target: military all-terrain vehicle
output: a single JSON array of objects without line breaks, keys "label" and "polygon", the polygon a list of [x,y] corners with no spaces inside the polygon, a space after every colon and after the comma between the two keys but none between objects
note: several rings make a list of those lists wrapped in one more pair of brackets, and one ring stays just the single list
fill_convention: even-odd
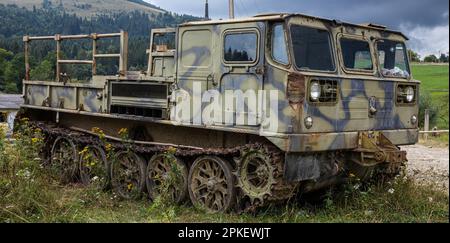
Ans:
[{"label": "military all-terrain vehicle", "polygon": [[[98,160],[107,179],[103,182],[121,197],[132,198],[147,194],[153,199],[162,193],[178,204],[190,199],[193,205],[214,212],[236,209],[249,211],[268,204],[284,202],[299,192],[312,192],[345,182],[354,177],[363,180],[398,174],[407,159],[398,146],[413,144],[418,140],[418,103],[420,82],[412,79],[404,35],[377,24],[354,24],[299,14],[266,14],[243,19],[213,20],[184,23],[175,28],[152,29],[147,71],[127,71],[127,33],[64,36],[24,37],[26,60],[26,78],[23,82],[24,103],[19,118],[26,118],[46,135],[47,155],[50,166],[55,166],[62,178],[90,183],[98,178],[97,172],[89,167],[96,163],[86,163],[87,157]],[[29,56],[31,43],[40,40],[56,40],[57,66],[55,81],[30,80]],[[75,39],[88,39],[93,42],[92,60],[65,60],[61,58],[61,42]],[[64,73],[62,67],[68,64],[86,64],[92,66],[92,79],[88,82],[75,82]],[[96,75],[97,61],[103,58],[116,58],[119,62],[117,74],[109,76]],[[117,37],[120,41],[120,54],[97,53],[98,40]]]}]

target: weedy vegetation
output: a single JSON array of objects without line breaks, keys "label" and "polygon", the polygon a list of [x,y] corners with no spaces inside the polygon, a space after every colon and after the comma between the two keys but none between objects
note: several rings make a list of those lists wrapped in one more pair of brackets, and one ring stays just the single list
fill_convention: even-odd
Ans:
[{"label": "weedy vegetation", "polygon": [[[169,195],[170,183],[161,185],[162,193],[151,202],[147,197],[137,200],[121,200],[112,192],[99,189],[93,185],[70,184],[62,186],[50,174],[39,155],[40,148],[43,144],[42,131],[30,129],[25,122],[20,132],[14,135],[15,142],[7,141],[3,130],[0,134],[0,222],[238,222],[284,222],[288,223],[297,222],[449,222],[449,197],[447,192],[439,191],[430,186],[416,185],[413,180],[404,176],[400,176],[390,183],[371,185],[366,185],[356,182],[321,193],[320,197],[313,195],[299,195],[297,199],[284,205],[272,206],[261,210],[256,214],[211,214],[195,209],[187,202],[180,206],[171,204]],[[175,166],[171,176],[176,180],[177,171]]]}]

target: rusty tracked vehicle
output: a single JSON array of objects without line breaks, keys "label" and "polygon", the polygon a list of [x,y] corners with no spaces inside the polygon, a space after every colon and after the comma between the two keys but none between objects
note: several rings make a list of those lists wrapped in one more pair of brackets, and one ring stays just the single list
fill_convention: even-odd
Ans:
[{"label": "rusty tracked vehicle", "polygon": [[[150,42],[148,70],[139,72],[127,71],[127,33],[71,36],[24,37],[26,58],[28,60],[29,43],[39,40],[55,40],[57,44],[57,73],[55,81],[30,80],[28,61],[26,65],[27,74],[23,84],[24,103],[20,117],[29,119],[30,123],[44,131],[47,138],[49,163],[57,166],[61,175],[77,176],[87,182],[98,177],[83,163],[85,151],[99,160],[109,179],[103,184],[109,184],[123,198],[133,198],[146,192],[153,198],[160,194],[175,166],[177,175],[169,190],[172,199],[178,203],[190,199],[194,205],[215,212],[233,209],[250,210],[267,204],[286,201],[298,191],[310,192],[343,182],[353,175],[365,180],[376,175],[395,175],[407,160],[406,155],[398,146],[417,143],[418,137],[418,96],[420,82],[412,79],[405,43],[407,39],[403,34],[375,24],[353,24],[298,14],[269,14],[243,19],[189,22],[172,29],[152,29]],[[91,39],[93,43],[92,60],[61,60],[61,41],[81,38]],[[92,80],[88,82],[74,82],[62,73],[64,64],[92,64]],[[120,61],[117,75],[101,76],[96,74],[96,63],[99,58],[116,58]],[[102,38],[120,38],[120,54],[97,54],[97,41]],[[126,138],[119,134],[128,131]]]}]

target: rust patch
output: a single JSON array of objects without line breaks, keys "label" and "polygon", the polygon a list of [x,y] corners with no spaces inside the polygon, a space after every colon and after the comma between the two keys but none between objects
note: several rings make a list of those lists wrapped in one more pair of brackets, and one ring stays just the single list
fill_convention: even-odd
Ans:
[{"label": "rust patch", "polygon": [[309,142],[310,140],[310,144],[317,144],[320,138],[321,138],[321,134],[317,133],[313,133],[315,134],[311,134],[310,137]]},{"label": "rust patch", "polygon": [[288,76],[287,88],[287,92],[286,92],[289,103],[294,110],[298,110],[299,107],[304,103],[305,95],[305,76],[298,73],[290,73]]}]

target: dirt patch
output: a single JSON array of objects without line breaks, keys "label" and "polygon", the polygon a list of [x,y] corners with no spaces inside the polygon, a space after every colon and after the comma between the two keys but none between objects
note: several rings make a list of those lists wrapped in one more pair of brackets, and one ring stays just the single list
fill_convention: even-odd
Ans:
[{"label": "dirt patch", "polygon": [[434,185],[438,188],[442,189],[448,192],[449,188],[449,148],[434,147],[421,145],[414,145],[402,147],[403,150],[407,151],[408,155],[407,172],[408,175],[413,177],[417,182],[425,184],[430,184]]}]

